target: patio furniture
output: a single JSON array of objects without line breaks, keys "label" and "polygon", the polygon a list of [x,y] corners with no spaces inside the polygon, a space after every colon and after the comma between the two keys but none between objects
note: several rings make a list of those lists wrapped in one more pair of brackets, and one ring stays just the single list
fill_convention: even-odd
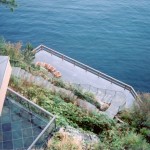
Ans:
[{"label": "patio furniture", "polygon": [[59,71],[55,71],[54,73],[53,71],[53,75],[57,78],[61,77],[61,73]]}]

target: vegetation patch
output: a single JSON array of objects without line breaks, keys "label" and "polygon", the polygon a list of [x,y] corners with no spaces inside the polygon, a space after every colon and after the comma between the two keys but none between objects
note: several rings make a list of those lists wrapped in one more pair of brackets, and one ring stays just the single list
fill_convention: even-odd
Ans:
[{"label": "vegetation patch", "polygon": [[139,95],[139,96],[141,100],[142,101],[137,101],[130,110],[128,110],[121,112],[118,116],[125,122],[129,124],[129,126],[133,128],[136,132],[137,133],[143,135],[148,142],[150,143],[150,94],[147,93],[143,94],[145,93]]},{"label": "vegetation patch", "polygon": [[[115,120],[110,120],[107,116],[93,112],[95,113],[90,113],[84,110],[69,102],[66,102],[66,99],[59,93],[54,92],[50,89],[46,89],[31,83],[24,81],[22,81],[16,78],[12,77],[9,86],[16,91],[23,95],[48,111],[56,115],[57,127],[66,126],[70,125],[76,128],[79,128],[86,131],[94,132],[99,136],[100,140],[99,144],[95,145],[95,150],[131,150],[129,149],[138,150],[149,150],[150,148],[150,113],[150,98],[149,94],[141,94],[141,101],[137,102],[134,107],[130,110],[124,111],[117,116],[125,123],[119,123]],[[10,55],[11,66],[18,66],[33,73],[37,72],[36,73],[46,77],[46,75],[43,71],[41,72],[40,68],[37,68],[31,63],[34,58],[34,54],[29,44],[25,49],[26,50],[21,49],[21,44],[15,44],[7,43],[2,39],[0,42],[0,55]],[[56,135],[55,139],[52,143],[53,150],[57,149],[59,150],[60,146],[64,150],[72,149],[80,149],[80,144],[75,144],[75,141],[71,140],[72,141],[62,139]],[[75,93],[77,97],[81,97],[89,102],[93,103],[93,96],[88,93],[84,93],[77,90],[75,91],[73,87],[69,87],[67,84],[61,83],[55,83],[54,84],[63,88],[70,88]],[[64,143],[64,148],[62,143]]]}]

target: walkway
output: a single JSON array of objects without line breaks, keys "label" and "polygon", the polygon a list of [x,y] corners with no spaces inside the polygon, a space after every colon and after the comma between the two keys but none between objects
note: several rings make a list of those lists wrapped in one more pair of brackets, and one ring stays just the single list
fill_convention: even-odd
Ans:
[{"label": "walkway", "polygon": [[96,75],[82,68],[75,65],[70,62],[63,59],[63,56],[62,58],[58,57],[57,56],[52,54],[46,50],[44,49],[43,51],[42,49],[36,53],[34,62],[41,61],[39,62],[44,62],[52,65],[59,71],[62,73],[62,79],[65,81],[73,83],[79,83],[83,85],[91,85],[92,87],[96,87],[102,89],[106,89],[110,90],[123,92],[126,98],[126,103],[125,107],[130,107],[135,99],[129,90],[126,90],[122,87],[116,84],[112,83],[109,81],[103,78],[99,77]]}]

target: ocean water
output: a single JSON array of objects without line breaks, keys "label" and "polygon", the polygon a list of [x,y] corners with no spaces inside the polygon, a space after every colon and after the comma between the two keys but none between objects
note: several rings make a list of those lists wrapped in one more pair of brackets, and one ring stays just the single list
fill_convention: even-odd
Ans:
[{"label": "ocean water", "polygon": [[90,66],[107,74],[131,85],[138,91],[150,91],[150,0],[44,0],[40,1],[34,0],[17,0],[18,4],[18,8],[12,13],[7,8],[0,6],[0,35],[2,35],[9,41],[14,42],[21,41],[25,44],[27,42],[31,42],[34,46],[38,46],[40,44],[44,44],[56,50],[82,62]]}]

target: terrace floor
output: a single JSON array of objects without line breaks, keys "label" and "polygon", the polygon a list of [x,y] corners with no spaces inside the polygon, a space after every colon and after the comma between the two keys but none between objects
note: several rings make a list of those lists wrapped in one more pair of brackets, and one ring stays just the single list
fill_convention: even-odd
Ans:
[{"label": "terrace floor", "polygon": [[[12,100],[10,100],[6,99],[4,105],[1,116],[0,117],[0,149],[3,150],[24,150],[28,148],[39,134],[47,124],[47,122],[46,122],[37,116],[34,115],[22,108],[18,105]],[[17,113],[20,112],[22,113]]]},{"label": "terrace floor", "polygon": [[82,84],[87,84],[97,88],[106,89],[116,91],[120,91],[124,93],[126,97],[126,107],[130,107],[132,104],[134,100],[133,96],[132,95],[128,90],[123,90],[125,89],[121,87],[108,81],[89,72],[67,61],[63,60],[60,58],[54,55],[52,55],[46,51],[42,50],[36,53],[34,62],[41,61],[39,62],[44,62],[53,65],[56,69],[62,73],[62,78],[65,82],[66,81],[73,83]]}]

